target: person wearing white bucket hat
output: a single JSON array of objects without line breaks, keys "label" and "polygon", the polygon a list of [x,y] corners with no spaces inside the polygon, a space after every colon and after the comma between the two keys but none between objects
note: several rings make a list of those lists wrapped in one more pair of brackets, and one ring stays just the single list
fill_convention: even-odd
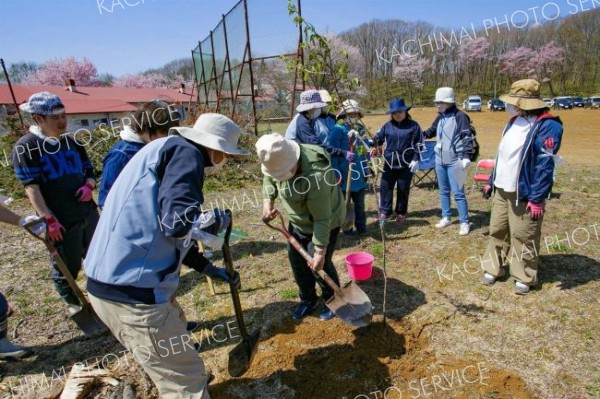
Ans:
[{"label": "person wearing white bucket hat", "polygon": [[[90,301],[95,311],[116,337],[134,356],[155,383],[162,398],[210,398],[207,388],[209,378],[202,360],[189,342],[185,316],[175,298],[179,282],[180,267],[183,263],[201,273],[239,286],[239,274],[229,275],[224,268],[216,267],[200,253],[190,239],[197,240],[203,196],[204,169],[222,164],[227,156],[246,156],[250,152],[236,148],[242,130],[231,120],[223,115],[208,113],[200,116],[192,128],[183,127],[171,128],[168,137],[157,139],[145,145],[127,164],[111,188],[84,264]],[[171,351],[160,346],[160,342],[170,342],[173,346],[173,339],[179,348]],[[145,348],[140,356],[138,348]]]},{"label": "person wearing white bucket hat", "polygon": [[[345,207],[341,191],[337,184],[338,176],[331,167],[329,157],[321,146],[300,144],[285,138],[277,133],[262,135],[256,144],[256,149],[264,176],[263,185],[263,218],[271,220],[276,216],[274,209],[274,201],[279,197],[289,221],[289,231],[308,252],[314,251],[314,261],[313,270],[323,270],[339,285],[339,278],[332,262],[332,258],[340,228],[345,217]],[[307,265],[305,260],[293,247],[288,245],[288,256],[295,280],[299,288],[300,303],[292,313],[293,320],[301,320],[312,312],[318,305],[318,298],[315,283],[320,286],[324,303],[334,295],[333,291]],[[320,316],[321,320],[329,320],[335,316],[324,304]]]},{"label": "person wearing white bucket hat", "polygon": [[436,228],[445,228],[451,224],[451,203],[450,194],[453,193],[460,219],[460,226],[459,235],[463,236],[469,234],[470,228],[468,209],[468,205],[464,189],[464,182],[466,178],[466,170],[470,164],[470,153],[473,146],[473,139],[470,127],[470,121],[468,116],[456,107],[454,90],[449,87],[441,87],[436,90],[434,102],[439,112],[431,127],[423,133],[426,138],[437,137],[437,143],[435,147],[435,154],[436,173],[438,180],[440,201],[442,210],[442,219],[436,224]]}]

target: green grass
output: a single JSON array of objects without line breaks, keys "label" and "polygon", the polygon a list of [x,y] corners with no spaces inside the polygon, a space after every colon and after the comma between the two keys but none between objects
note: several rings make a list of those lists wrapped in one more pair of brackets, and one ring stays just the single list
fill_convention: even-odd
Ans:
[{"label": "green grass", "polygon": [[299,292],[297,288],[289,288],[287,289],[283,289],[280,293],[280,297],[285,300],[293,300],[298,298]]}]

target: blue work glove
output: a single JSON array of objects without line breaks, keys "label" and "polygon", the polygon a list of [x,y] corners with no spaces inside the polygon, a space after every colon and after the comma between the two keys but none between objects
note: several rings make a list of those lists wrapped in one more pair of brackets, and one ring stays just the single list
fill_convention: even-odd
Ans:
[{"label": "blue work glove", "polygon": [[219,279],[226,282],[226,283],[233,284],[238,291],[241,287],[240,276],[238,272],[234,271],[234,276],[230,277],[225,268],[220,268],[215,266],[210,262],[201,273],[205,275],[212,278]]},{"label": "blue work glove", "polygon": [[355,156],[354,152],[346,151],[344,156],[347,161],[350,162],[354,162]]}]

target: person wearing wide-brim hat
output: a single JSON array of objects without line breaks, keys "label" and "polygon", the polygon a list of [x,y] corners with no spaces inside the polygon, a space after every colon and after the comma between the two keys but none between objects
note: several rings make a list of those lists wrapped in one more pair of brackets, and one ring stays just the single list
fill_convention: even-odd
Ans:
[{"label": "person wearing wide-brim hat", "polygon": [[[390,120],[384,124],[375,136],[374,141],[376,146],[386,145],[383,153],[385,161],[381,180],[379,217],[380,221],[390,218],[392,211],[393,195],[394,187],[397,187],[397,195],[395,207],[396,221],[401,222],[405,219],[408,211],[408,203],[412,178],[418,167],[419,150],[423,143],[423,135],[419,124],[413,120],[408,111],[412,108],[406,105],[402,98],[394,98],[389,103],[389,108],[386,113],[391,116]],[[372,150],[375,154],[379,149]]]},{"label": "person wearing wide-brim hat", "polygon": [[[485,198],[493,197],[490,225],[490,238],[486,253],[482,259],[482,266],[485,271],[481,282],[490,286],[504,273],[502,260],[508,260],[510,267],[510,273],[515,279],[515,294],[526,294],[536,285],[539,259],[541,230],[545,209],[545,201],[552,189],[556,155],[560,147],[563,131],[562,123],[559,118],[548,113],[547,105],[540,99],[540,83],[532,79],[524,79],[513,83],[508,94],[499,97],[506,103],[506,108],[511,117],[504,130],[497,152],[494,170],[483,192]],[[503,252],[503,243],[508,235],[510,242],[509,254]]]},{"label": "person wearing wide-brim hat", "polygon": [[[322,269],[339,285],[339,279],[332,259],[340,229],[345,216],[345,208],[341,191],[337,184],[338,176],[331,167],[329,156],[321,146],[299,144],[276,133],[260,136],[256,144],[256,149],[263,175],[263,218],[271,220],[275,217],[274,202],[278,197],[289,220],[289,231],[308,252],[314,251],[314,270]],[[328,320],[334,317],[333,313],[323,304],[334,295],[333,290],[309,268],[301,254],[292,246],[288,245],[288,256],[296,283],[299,288],[300,302],[292,313],[292,318],[298,321],[306,317],[316,309],[319,303],[316,288],[316,282],[321,287],[323,303],[320,320]]]},{"label": "person wearing wide-brim hat", "polygon": [[350,151],[343,152],[333,147],[327,145],[324,141],[325,137],[319,137],[315,128],[316,121],[322,113],[323,108],[328,107],[327,103],[323,101],[319,90],[306,90],[301,93],[300,98],[300,103],[296,109],[298,113],[291,121],[286,131],[285,136],[286,139],[294,141],[299,144],[309,144],[322,146],[331,156],[343,156],[353,160],[353,155]]},{"label": "person wearing wide-brim hat", "polygon": [[184,313],[175,299],[179,281],[180,267],[183,263],[205,275],[221,279],[235,285],[239,285],[239,274],[228,275],[225,269],[216,267],[206,259],[190,241],[197,240],[203,195],[204,169],[222,164],[227,157],[246,156],[250,152],[236,148],[242,131],[231,119],[219,114],[208,113],[200,116],[193,127],[178,127],[170,129],[169,136],[152,141],[139,151],[125,167],[111,189],[84,263],[90,301],[97,314],[121,343],[130,351],[156,385],[162,398],[210,398],[207,389],[208,376],[203,363],[190,343]]}]

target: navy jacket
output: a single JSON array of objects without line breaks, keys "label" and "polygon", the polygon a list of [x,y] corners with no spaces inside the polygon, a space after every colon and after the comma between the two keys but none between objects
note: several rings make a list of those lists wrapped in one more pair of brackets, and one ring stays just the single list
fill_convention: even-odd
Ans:
[{"label": "navy jacket", "polygon": [[[557,153],[560,148],[563,131],[562,122],[559,117],[546,113],[537,118],[528,134],[520,155],[517,191],[517,201],[541,203],[547,198],[552,188],[555,163],[552,155]],[[513,124],[516,116],[509,121],[503,132],[503,136]],[[495,167],[488,183],[493,187],[496,171]],[[550,138],[554,146],[549,147]],[[496,155],[496,164],[498,159],[498,155]]]},{"label": "navy jacket", "polygon": [[422,131],[418,123],[411,119],[405,118],[401,123],[391,120],[385,123],[375,136],[374,141],[376,145],[380,146],[386,143],[386,147],[384,152],[385,164],[385,169],[398,169],[408,167],[410,162],[419,160],[419,150],[423,145],[423,136]]},{"label": "navy jacket", "polygon": [[437,137],[438,144],[435,149],[436,157],[436,163],[442,165],[451,165],[461,159],[470,159],[470,152],[473,146],[473,140],[470,128],[470,120],[468,116],[457,108],[456,105],[452,105],[445,113],[439,113],[431,127],[424,132],[425,138]]},{"label": "navy jacket", "polygon": [[98,204],[101,208],[103,207],[107,196],[112,186],[123,169],[131,159],[145,144],[123,140],[119,140],[108,152],[103,161],[103,168],[101,180],[99,187]]}]

